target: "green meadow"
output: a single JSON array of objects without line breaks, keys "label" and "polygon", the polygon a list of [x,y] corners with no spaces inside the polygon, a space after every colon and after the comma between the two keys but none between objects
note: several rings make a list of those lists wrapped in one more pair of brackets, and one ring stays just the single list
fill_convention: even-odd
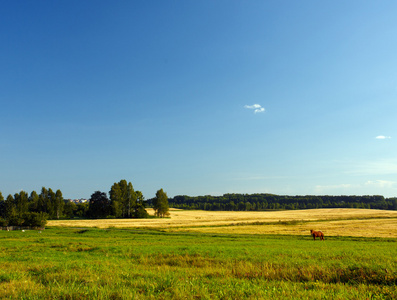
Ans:
[{"label": "green meadow", "polygon": [[327,237],[325,242],[313,241],[310,236],[243,235],[191,233],[170,233],[146,230],[49,228],[43,231],[0,231],[0,299],[297,299],[397,299],[397,239],[344,237]]}]

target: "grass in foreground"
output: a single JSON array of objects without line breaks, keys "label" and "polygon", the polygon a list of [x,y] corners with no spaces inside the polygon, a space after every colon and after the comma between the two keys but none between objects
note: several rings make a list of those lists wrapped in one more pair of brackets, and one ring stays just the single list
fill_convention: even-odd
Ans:
[{"label": "grass in foreground", "polygon": [[329,237],[326,242],[312,241],[309,236],[276,236],[151,232],[139,230],[63,229],[46,229],[41,234],[36,231],[0,232],[0,298],[5,299],[270,299],[397,299],[397,239]]}]

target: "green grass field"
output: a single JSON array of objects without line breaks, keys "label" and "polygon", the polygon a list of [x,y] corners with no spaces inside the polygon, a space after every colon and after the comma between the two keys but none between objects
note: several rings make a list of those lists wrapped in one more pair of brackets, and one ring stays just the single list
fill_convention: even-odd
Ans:
[{"label": "green grass field", "polygon": [[397,240],[381,238],[328,237],[325,242],[312,241],[310,236],[236,235],[227,234],[172,233],[143,230],[50,228],[43,231],[10,232],[0,231],[0,299],[297,299],[397,299]]}]

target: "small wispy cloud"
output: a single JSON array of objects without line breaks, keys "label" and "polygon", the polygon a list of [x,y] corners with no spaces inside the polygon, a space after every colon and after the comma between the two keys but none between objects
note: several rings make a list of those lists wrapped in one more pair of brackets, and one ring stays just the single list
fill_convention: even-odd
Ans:
[{"label": "small wispy cloud", "polygon": [[255,114],[258,113],[264,112],[265,110],[265,108],[258,104],[254,104],[252,105],[245,105],[244,107],[248,109],[253,109]]},{"label": "small wispy cloud", "polygon": [[388,136],[380,135],[375,138],[377,139],[382,139],[380,140],[387,139],[391,139],[391,136]]},{"label": "small wispy cloud", "polygon": [[370,186],[375,186],[381,188],[390,188],[394,186],[396,182],[392,181],[382,180],[376,180],[372,181],[370,180],[366,182],[365,185]]}]

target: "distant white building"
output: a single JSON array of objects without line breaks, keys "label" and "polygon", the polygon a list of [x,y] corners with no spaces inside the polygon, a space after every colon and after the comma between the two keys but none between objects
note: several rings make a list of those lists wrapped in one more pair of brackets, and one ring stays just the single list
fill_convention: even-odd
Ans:
[{"label": "distant white building", "polygon": [[90,201],[87,199],[82,198],[78,199],[66,199],[64,200],[72,202],[76,204],[83,203],[87,203]]}]

